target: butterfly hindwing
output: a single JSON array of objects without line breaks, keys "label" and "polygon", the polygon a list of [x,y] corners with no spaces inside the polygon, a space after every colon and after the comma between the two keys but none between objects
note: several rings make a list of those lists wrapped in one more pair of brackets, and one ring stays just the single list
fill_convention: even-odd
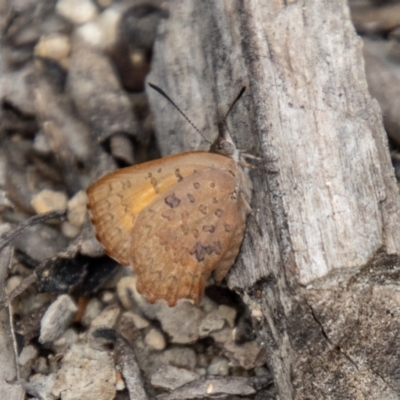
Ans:
[{"label": "butterfly hindwing", "polygon": [[[218,278],[222,279],[233,262],[237,254],[244,230],[246,213],[238,187],[241,172],[234,165],[226,169],[216,166],[199,169],[166,190],[141,211],[135,220],[131,235],[130,261],[134,271],[138,278],[137,289],[151,302],[164,298],[171,307],[179,298],[190,298],[197,304],[203,292],[206,281],[213,270],[217,269]],[[233,248],[237,243],[239,235],[239,245]]]}]

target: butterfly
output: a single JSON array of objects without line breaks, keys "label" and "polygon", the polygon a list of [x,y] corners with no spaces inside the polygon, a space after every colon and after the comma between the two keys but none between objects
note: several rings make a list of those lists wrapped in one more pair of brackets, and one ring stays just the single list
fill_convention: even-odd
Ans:
[{"label": "butterfly", "polygon": [[[102,177],[87,189],[88,207],[98,240],[103,246],[107,254],[125,266],[130,266],[137,279],[137,290],[151,303],[164,299],[169,306],[174,306],[179,299],[191,299],[195,304],[199,304],[207,281],[211,274],[217,284],[221,282],[236,259],[245,232],[247,215],[251,212],[251,184],[247,172],[248,165],[234,144],[226,126],[226,117],[244,91],[244,87],[219,125],[219,135],[208,151],[191,151],[169,156],[118,170]],[[171,102],[186,119],[198,130],[161,88],[155,85],[148,84]]]}]

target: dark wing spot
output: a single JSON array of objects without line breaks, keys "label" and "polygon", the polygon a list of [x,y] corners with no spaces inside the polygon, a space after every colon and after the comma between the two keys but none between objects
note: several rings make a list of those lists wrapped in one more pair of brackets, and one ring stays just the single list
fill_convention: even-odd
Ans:
[{"label": "dark wing spot", "polygon": [[177,207],[180,203],[181,200],[174,195],[176,194],[171,194],[165,198],[165,203],[172,208],[173,208]]},{"label": "dark wing spot", "polygon": [[203,246],[200,242],[196,242],[196,243],[190,254],[195,256],[195,257],[198,262],[202,262],[204,260],[206,253],[206,247]]},{"label": "dark wing spot", "polygon": [[200,187],[200,183],[199,182],[195,182],[194,184],[193,182],[193,185],[195,189],[199,189]]},{"label": "dark wing spot", "polygon": [[183,178],[181,174],[180,175],[180,170],[177,168],[175,171],[175,175],[177,178],[179,183],[181,180],[183,180]]},{"label": "dark wing spot", "polygon": [[210,185],[211,188],[214,188],[215,187],[215,183],[213,182],[211,182]]},{"label": "dark wing spot", "polygon": [[218,203],[218,200],[215,196],[212,200],[213,203],[216,204]]},{"label": "dark wing spot", "polygon": [[212,246],[207,246],[211,249],[211,253],[210,254],[213,252],[218,255],[220,255],[222,250],[222,249],[221,245],[219,241],[215,241],[217,242],[214,242]]},{"label": "dark wing spot", "polygon": [[221,209],[217,209],[215,212],[215,214],[218,218],[222,216],[223,214],[223,210]]},{"label": "dark wing spot", "polygon": [[225,224],[224,227],[225,231],[228,233],[232,232],[232,225],[228,224]]},{"label": "dark wing spot", "polygon": [[212,233],[215,231],[215,227],[212,225],[204,225],[202,229],[204,233],[205,232]]},{"label": "dark wing spot", "polygon": [[159,173],[163,172],[162,171],[162,168],[160,168],[156,171]]},{"label": "dark wing spot", "polygon": [[192,233],[195,239],[197,239],[199,235],[199,233],[198,229],[194,228],[192,231]]},{"label": "dark wing spot", "polygon": [[200,212],[205,215],[207,214],[207,207],[205,205],[201,204],[198,209],[199,209]]},{"label": "dark wing spot", "polygon": [[208,246],[204,246],[201,242],[197,242],[190,253],[190,254],[195,256],[195,257],[198,262],[202,262],[206,256],[207,255],[211,255],[214,253],[220,256],[222,249],[221,245],[219,241],[218,241],[213,243],[213,244]]},{"label": "dark wing spot", "polygon": [[193,203],[195,202],[195,198],[192,194],[188,193],[187,196],[190,202]]}]

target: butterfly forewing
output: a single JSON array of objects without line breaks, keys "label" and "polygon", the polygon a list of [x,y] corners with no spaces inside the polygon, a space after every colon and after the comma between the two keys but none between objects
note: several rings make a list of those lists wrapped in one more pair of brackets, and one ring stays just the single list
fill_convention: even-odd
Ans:
[{"label": "butterfly forewing", "polygon": [[144,208],[170,188],[177,184],[184,178],[204,168],[220,168],[224,170],[228,170],[235,166],[232,160],[218,155],[205,152],[189,152],[163,158],[161,162],[157,160],[119,170],[105,176],[90,186],[87,191],[88,205],[98,240],[102,243],[108,255],[115,259],[123,265],[130,265],[129,250],[131,246],[131,231],[136,218]]},{"label": "butterfly forewing", "polygon": [[[246,215],[243,209],[238,189],[241,173],[233,163],[230,169],[224,169],[219,165],[198,169],[172,186],[140,212],[133,225],[131,237],[130,261],[134,271],[138,278],[137,288],[151,303],[164,298],[171,307],[179,298],[190,298],[197,304],[203,292],[206,281],[212,271],[220,265],[225,266],[229,261],[231,266],[239,248],[231,250],[240,231],[242,240]],[[224,157],[220,156],[222,160],[229,160]]]}]

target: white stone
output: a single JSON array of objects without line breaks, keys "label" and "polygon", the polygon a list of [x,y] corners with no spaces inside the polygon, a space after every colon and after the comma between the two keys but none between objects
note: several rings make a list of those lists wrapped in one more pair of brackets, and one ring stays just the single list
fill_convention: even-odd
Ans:
[{"label": "white stone", "polygon": [[98,11],[96,5],[92,1],[88,0],[58,0],[56,7],[57,13],[74,24],[79,25],[83,24],[94,19],[98,15]]},{"label": "white stone", "polygon": [[39,341],[41,343],[53,342],[62,336],[73,319],[78,309],[71,297],[68,295],[60,295],[49,307],[42,318]]},{"label": "white stone", "polygon": [[81,228],[86,221],[87,211],[87,202],[85,190],[81,190],[74,195],[67,203],[68,217],[69,222],[76,227]]},{"label": "white stone", "polygon": [[6,283],[5,292],[7,295],[11,293],[22,281],[22,277],[16,275],[9,278]]},{"label": "white stone", "polygon": [[63,235],[67,238],[72,239],[74,238],[80,233],[81,229],[75,226],[68,221],[62,221],[61,226],[61,230]]},{"label": "white stone", "polygon": [[121,311],[118,305],[116,303],[115,305],[111,305],[105,308],[92,322],[90,326],[90,330],[88,334],[90,339],[92,337],[91,333],[100,328],[114,328],[116,324]]},{"label": "white stone", "polygon": [[216,375],[227,376],[229,373],[229,361],[224,357],[216,356],[212,361],[209,366],[206,372],[210,375]]},{"label": "white stone", "polygon": [[166,346],[166,342],[164,337],[161,332],[154,328],[149,331],[145,337],[145,343],[150,347],[151,347],[156,350],[163,350]]},{"label": "white stone", "polygon": [[103,306],[101,302],[101,301],[96,298],[91,298],[87,304],[84,312],[80,322],[84,326],[89,326],[93,321],[100,313],[104,307]]},{"label": "white stone", "polygon": [[114,45],[117,40],[118,26],[119,21],[121,17],[121,9],[116,7],[110,7],[102,12],[98,18],[97,21],[98,24],[103,33],[104,38],[104,42],[102,43],[102,47],[106,49],[110,48]]},{"label": "white stone", "polygon": [[22,366],[30,362],[36,358],[38,354],[38,351],[36,347],[32,345],[27,345],[29,346],[24,347],[18,357],[18,364]]},{"label": "white stone", "polygon": [[40,57],[53,59],[61,63],[66,68],[67,59],[69,55],[71,50],[71,46],[69,36],[57,33],[45,36],[42,36],[38,42],[35,47],[35,55]]},{"label": "white stone", "polygon": [[37,214],[49,212],[57,210],[62,210],[66,209],[67,205],[67,197],[65,193],[61,192],[53,191],[48,189],[44,189],[33,197],[31,201],[31,204]]},{"label": "white stone", "polygon": [[103,44],[106,40],[105,34],[100,26],[97,22],[92,21],[88,22],[81,26],[76,30],[76,34],[87,43],[95,47],[99,48],[103,48]]}]

